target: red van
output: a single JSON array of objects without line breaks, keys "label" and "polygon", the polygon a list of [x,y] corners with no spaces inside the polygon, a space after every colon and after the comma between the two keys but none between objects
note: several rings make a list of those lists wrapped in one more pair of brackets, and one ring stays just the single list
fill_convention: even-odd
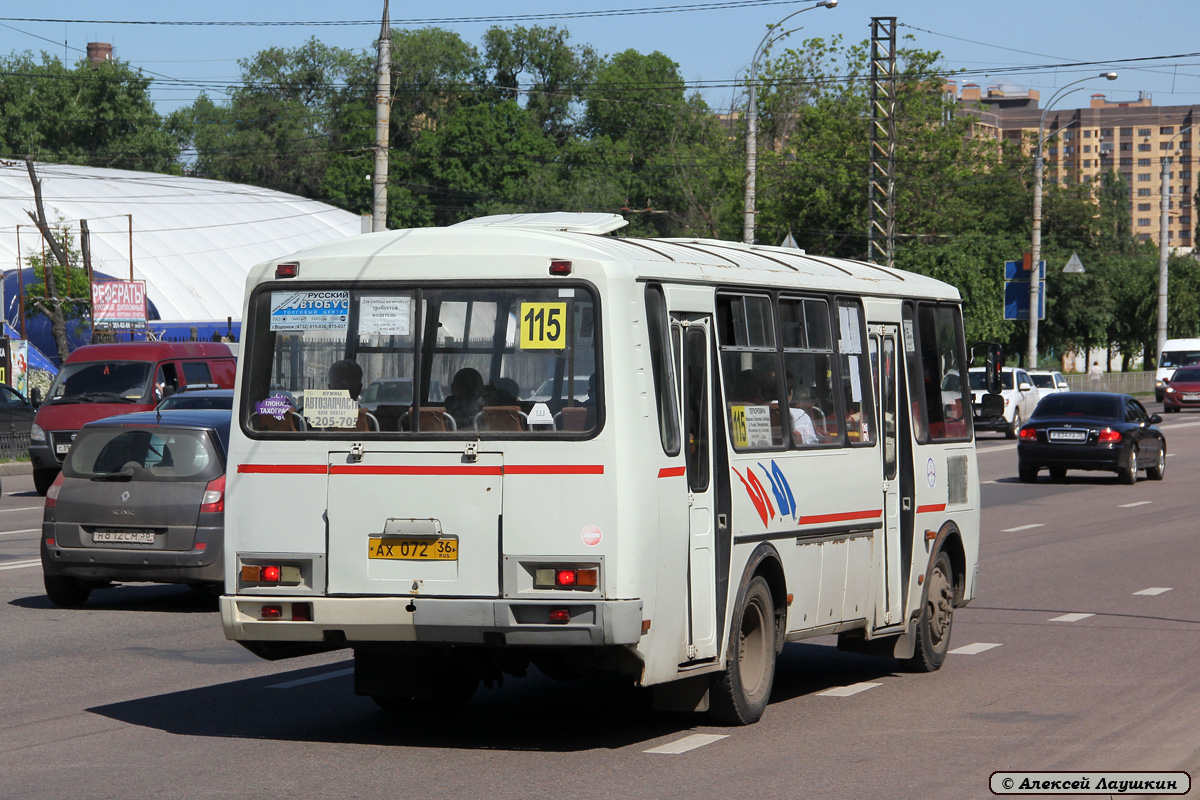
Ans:
[{"label": "red van", "polygon": [[88,422],[108,416],[153,409],[162,397],[189,385],[204,384],[233,388],[235,373],[235,356],[226,344],[194,342],[136,342],[128,343],[87,345],[77,349],[68,356],[39,408],[31,429],[30,451],[35,489],[44,496],[60,470],[60,466],[81,426]]}]

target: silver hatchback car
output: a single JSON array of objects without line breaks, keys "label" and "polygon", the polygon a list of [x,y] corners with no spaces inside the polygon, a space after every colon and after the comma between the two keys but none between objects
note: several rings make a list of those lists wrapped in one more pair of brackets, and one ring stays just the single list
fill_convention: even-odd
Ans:
[{"label": "silver hatchback car", "polygon": [[47,493],[42,528],[41,556],[46,594],[54,604],[65,607],[80,607],[95,589],[108,587],[113,582],[187,583],[200,590],[223,585],[223,535],[226,457],[231,417],[230,410],[177,410],[129,414],[96,421],[83,426],[63,463],[62,471]]}]

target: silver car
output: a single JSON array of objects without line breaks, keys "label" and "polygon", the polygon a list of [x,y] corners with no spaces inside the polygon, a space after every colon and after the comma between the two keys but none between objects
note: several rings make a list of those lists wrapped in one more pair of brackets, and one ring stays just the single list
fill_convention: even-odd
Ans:
[{"label": "silver car", "polygon": [[47,492],[42,529],[41,552],[45,591],[53,604],[65,607],[83,606],[93,590],[108,587],[114,582],[186,583],[198,589],[215,590],[223,584],[223,539],[225,472],[231,410],[204,410],[145,412],[101,419],[83,426],[64,461],[62,471]]}]

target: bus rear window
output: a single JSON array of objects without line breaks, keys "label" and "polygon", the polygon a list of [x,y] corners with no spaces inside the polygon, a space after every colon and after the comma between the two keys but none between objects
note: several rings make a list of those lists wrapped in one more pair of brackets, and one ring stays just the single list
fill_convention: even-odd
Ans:
[{"label": "bus rear window", "polygon": [[601,418],[599,361],[595,302],[589,288],[556,283],[552,286],[512,286],[370,289],[263,287],[254,297],[248,335],[242,346],[249,357],[241,416],[247,430],[307,436],[406,433],[515,436],[534,434],[582,435],[597,429]]}]

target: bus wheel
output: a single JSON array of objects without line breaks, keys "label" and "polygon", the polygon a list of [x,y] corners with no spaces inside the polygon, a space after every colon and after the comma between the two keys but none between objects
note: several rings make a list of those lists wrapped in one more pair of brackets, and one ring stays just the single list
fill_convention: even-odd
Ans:
[{"label": "bus wheel", "polygon": [[932,672],[938,670],[943,664],[949,645],[954,609],[954,595],[951,565],[948,555],[944,551],[939,553],[930,571],[926,588],[926,598],[916,632],[917,638],[914,653],[905,663],[910,670],[916,672]]},{"label": "bus wheel", "polygon": [[716,721],[731,725],[743,725],[755,723],[762,716],[770,697],[775,668],[775,613],[770,590],[764,577],[757,576],[749,583],[738,609],[727,669],[711,677],[710,716]]}]

